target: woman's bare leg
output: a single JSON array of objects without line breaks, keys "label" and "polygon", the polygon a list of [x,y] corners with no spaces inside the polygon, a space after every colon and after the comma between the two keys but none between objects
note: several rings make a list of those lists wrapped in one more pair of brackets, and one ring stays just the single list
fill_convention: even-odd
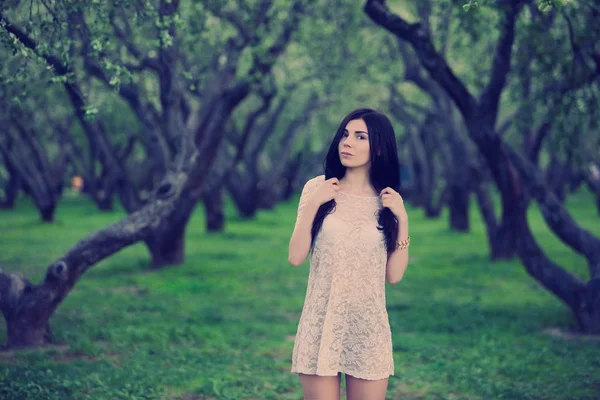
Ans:
[{"label": "woman's bare leg", "polygon": [[388,383],[388,378],[377,380],[370,380],[360,379],[347,374],[346,375],[346,390],[347,400],[385,400]]},{"label": "woman's bare leg", "polygon": [[299,373],[300,380],[302,387],[304,400],[340,400],[340,386],[341,378],[340,380],[341,372],[336,376],[324,376],[310,375]]}]

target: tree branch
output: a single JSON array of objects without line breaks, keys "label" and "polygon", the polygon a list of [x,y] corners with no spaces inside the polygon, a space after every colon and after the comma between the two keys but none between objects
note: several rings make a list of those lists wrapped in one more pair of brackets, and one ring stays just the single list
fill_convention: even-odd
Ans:
[{"label": "tree branch", "polygon": [[[130,70],[140,71],[146,68],[149,68],[155,71],[159,70],[158,64],[155,59],[143,55],[137,46],[132,41],[133,34],[127,20],[127,16],[123,16],[122,20],[126,30],[125,32],[119,27],[116,21],[114,12],[111,12],[109,19],[115,35],[125,46],[131,55],[132,55],[141,63],[138,65],[129,65],[126,67]],[[123,10],[124,14],[127,11]]]},{"label": "tree branch", "polygon": [[385,5],[385,0],[367,0],[363,10],[373,21],[398,37],[408,41],[412,44],[422,64],[436,81],[442,86],[453,99],[464,116],[471,116],[475,110],[476,102],[465,86],[456,76],[443,57],[435,50],[432,42],[427,32],[419,23],[409,24],[401,17],[392,13]]},{"label": "tree branch", "polygon": [[[547,187],[544,179],[536,168],[528,162],[510,146],[503,142],[502,147],[512,163],[517,169],[527,184],[528,191],[537,200],[539,207],[546,222],[553,232],[565,243],[577,252],[585,256],[589,263],[590,273],[592,277],[600,276],[600,240],[588,231],[578,226],[551,190]],[[540,257],[543,253],[540,250]]]},{"label": "tree branch", "polygon": [[500,96],[506,83],[506,78],[509,73],[512,55],[512,49],[515,36],[515,28],[516,20],[521,8],[521,1],[517,0],[513,0],[511,3],[506,5],[507,9],[504,16],[503,29],[499,40],[497,44],[491,71],[489,81],[480,98],[480,103],[486,116],[492,122],[491,126],[495,126],[498,110]]}]

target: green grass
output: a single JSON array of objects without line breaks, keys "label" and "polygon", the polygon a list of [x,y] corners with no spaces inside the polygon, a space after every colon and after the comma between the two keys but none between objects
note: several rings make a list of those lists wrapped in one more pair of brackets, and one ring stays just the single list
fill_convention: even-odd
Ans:
[{"label": "green grass", "polygon": [[[185,265],[150,272],[148,254],[143,244],[133,246],[91,268],[82,278],[50,320],[57,339],[65,345],[0,354],[0,399],[301,399],[301,388],[297,375],[290,373],[293,340],[304,299],[308,274],[308,262],[296,269],[287,264],[287,246],[295,216],[297,199],[270,212],[261,212],[254,221],[242,221],[229,207],[226,233],[206,235],[201,205],[188,226]],[[600,388],[600,342],[593,340],[567,340],[546,331],[553,327],[565,330],[574,327],[574,319],[566,307],[529,277],[519,261],[491,263],[488,258],[487,242],[477,209],[472,207],[472,231],[468,234],[454,234],[447,229],[447,213],[437,220],[426,220],[421,210],[410,209],[411,262],[401,282],[386,289],[394,346],[395,376],[390,377],[388,399],[598,399]],[[31,203],[21,200],[16,210],[0,212],[0,264],[7,271],[21,271],[34,282],[39,282],[48,264],[89,233],[123,217],[123,212],[100,213],[84,199],[68,198],[62,202],[53,225],[41,223]],[[534,233],[553,260],[585,280],[589,277],[585,260],[563,245],[548,230],[536,208],[531,207],[530,220]],[[583,192],[569,199],[568,207],[581,225],[600,236],[600,224],[590,194]],[[0,342],[6,342],[5,326],[1,326]]]}]

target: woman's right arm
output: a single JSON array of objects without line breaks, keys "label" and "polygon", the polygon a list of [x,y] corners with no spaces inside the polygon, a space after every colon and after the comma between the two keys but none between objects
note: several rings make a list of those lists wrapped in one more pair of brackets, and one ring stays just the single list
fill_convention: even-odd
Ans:
[{"label": "woman's right arm", "polygon": [[288,262],[295,267],[300,266],[305,260],[309,254],[311,242],[311,234],[312,224],[316,214],[320,206],[315,200],[313,194],[318,183],[314,177],[304,185],[300,198],[295,226],[289,244]]},{"label": "woman's right arm", "polygon": [[289,247],[288,260],[290,264],[296,267],[301,265],[306,259],[309,253],[311,244],[311,232],[313,221],[320,206],[325,202],[333,198],[333,194],[337,189],[337,178],[332,178],[326,181],[324,175],[320,175],[307,181],[303,188],[300,198],[295,226],[290,240]]},{"label": "woman's right arm", "polygon": [[294,266],[300,266],[305,260],[309,254],[311,242],[311,231],[313,222],[316,214],[320,206],[329,200],[334,199],[336,194],[339,189],[339,182],[337,178],[332,178],[324,180],[325,175],[321,175],[310,180],[305,184],[300,198],[297,217],[295,227],[289,245],[288,261]]}]

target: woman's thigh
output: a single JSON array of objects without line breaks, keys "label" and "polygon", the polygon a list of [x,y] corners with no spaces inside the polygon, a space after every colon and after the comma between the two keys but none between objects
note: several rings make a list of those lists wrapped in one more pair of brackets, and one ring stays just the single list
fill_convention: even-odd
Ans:
[{"label": "woman's thigh", "polygon": [[299,373],[300,380],[302,387],[304,400],[340,400],[340,380],[341,372],[336,376],[324,376],[310,375]]},{"label": "woman's thigh", "polygon": [[367,380],[354,377],[350,375],[346,374],[346,390],[347,400],[385,400],[388,383],[388,378],[377,380]]}]

